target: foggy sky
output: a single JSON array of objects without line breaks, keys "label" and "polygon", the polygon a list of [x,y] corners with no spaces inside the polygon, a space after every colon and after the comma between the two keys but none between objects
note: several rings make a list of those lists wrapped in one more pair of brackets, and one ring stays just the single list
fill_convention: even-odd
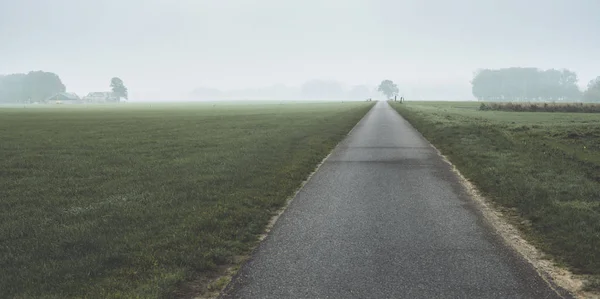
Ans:
[{"label": "foggy sky", "polygon": [[305,0],[301,1],[267,0],[0,0],[0,74],[40,70],[57,72],[70,91],[78,93],[107,90],[111,76],[120,76],[129,88],[132,99],[147,99],[167,96],[172,91],[173,96],[182,96],[199,86],[225,89],[272,85],[278,83],[297,86],[310,79],[337,80],[349,85],[363,84],[375,85],[384,78],[396,81],[402,91],[413,86],[454,85],[470,93],[469,81],[475,69],[520,66],[547,68],[568,68],[578,73],[581,86],[600,74],[600,62],[597,51],[600,47],[600,0],[590,0]]}]

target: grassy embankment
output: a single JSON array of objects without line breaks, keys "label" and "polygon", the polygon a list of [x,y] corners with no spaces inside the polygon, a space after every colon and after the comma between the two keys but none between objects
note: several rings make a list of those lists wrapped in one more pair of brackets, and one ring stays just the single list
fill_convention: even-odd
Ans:
[{"label": "grassy embankment", "polygon": [[518,224],[526,233],[528,239],[554,257],[558,262],[568,266],[577,273],[591,275],[589,288],[597,288],[600,275],[600,115],[576,113],[543,113],[478,111],[479,103],[441,102],[409,102],[402,104],[391,104],[445,155],[449,157],[453,164],[490,199],[526,221]]},{"label": "grassy embankment", "polygon": [[367,103],[333,103],[329,104],[216,105],[209,104],[183,105],[130,105],[120,108],[112,106],[45,109],[0,109],[0,298],[67,298],[71,297],[106,298],[138,298],[173,297],[190,281],[199,281],[217,274],[254,246],[270,217],[280,208],[318,164],[372,106]]}]

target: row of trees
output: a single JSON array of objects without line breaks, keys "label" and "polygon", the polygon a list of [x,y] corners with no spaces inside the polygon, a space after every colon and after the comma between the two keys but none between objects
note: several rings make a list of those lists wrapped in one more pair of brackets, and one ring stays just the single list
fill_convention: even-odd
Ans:
[{"label": "row of trees", "polygon": [[[311,80],[302,85],[301,90],[301,95],[306,98],[334,98],[342,96],[348,96],[353,99],[359,99],[370,98],[373,94],[369,87],[362,85],[355,86],[346,94],[341,84],[335,81],[331,81]],[[399,94],[399,90],[396,84],[390,80],[383,80],[376,90],[384,95],[389,99]]]},{"label": "row of trees", "polygon": [[[577,85],[578,77],[576,73],[566,69],[558,70],[554,69],[542,70],[535,68],[528,68],[515,67],[494,70],[486,69],[477,71],[472,82],[472,94],[480,100],[491,101],[524,101],[528,102],[543,101],[577,101],[600,102],[600,76],[589,83],[586,90],[582,92]],[[305,83],[301,89],[302,96],[310,98],[322,97],[327,98],[334,98],[344,94],[342,86],[338,82],[314,80]],[[383,80],[376,90],[390,99],[399,94],[399,87],[392,80]],[[367,98],[372,94],[367,86],[355,86],[350,93],[356,98]]]},{"label": "row of trees", "polygon": [[199,100],[240,99],[238,98],[251,99],[301,99],[324,100],[363,100],[367,98],[376,97],[378,95],[376,86],[366,85],[362,85],[346,86],[342,83],[334,80],[320,80],[316,79],[305,82],[299,86],[289,86],[282,84],[262,87],[226,90],[203,87],[194,89],[190,94],[191,98]]},{"label": "row of trees", "polygon": [[26,74],[21,73],[8,75],[0,75],[0,102],[9,103],[27,103],[40,102],[57,93],[66,91],[66,87],[62,82],[58,75],[50,72],[37,71],[33,71]]},{"label": "row of trees", "polygon": [[525,101],[529,102],[542,101],[578,101],[582,100],[591,101],[600,101],[600,99],[594,90],[600,88],[600,80],[591,81],[588,86],[588,90],[582,93],[577,85],[578,78],[576,73],[566,69],[559,70],[553,69],[545,70],[541,70],[537,68],[530,68],[512,67],[514,68],[494,69],[483,69],[476,72],[472,81],[472,93],[478,100],[485,101]]},{"label": "row of trees", "polygon": [[600,102],[600,76],[588,82],[587,89],[584,91],[583,96],[583,100],[591,102]]},{"label": "row of trees", "polygon": [[[305,83],[301,86],[300,95],[305,98],[338,98],[361,99],[370,98],[376,95],[373,89],[368,87],[369,86],[361,85],[353,86],[347,93],[339,82],[335,81],[312,80]],[[399,90],[396,84],[395,84],[390,80],[383,80],[377,89],[377,92],[381,93],[387,97],[388,99],[398,95]]]},{"label": "row of trees", "polygon": [[[42,102],[48,98],[58,93],[66,91],[66,87],[62,82],[60,78],[57,74],[51,72],[37,71],[32,71],[26,74],[21,73],[6,75],[0,75],[0,103],[29,103]],[[110,86],[115,97],[128,99],[128,91],[123,82],[120,78],[115,77],[111,79]]]}]

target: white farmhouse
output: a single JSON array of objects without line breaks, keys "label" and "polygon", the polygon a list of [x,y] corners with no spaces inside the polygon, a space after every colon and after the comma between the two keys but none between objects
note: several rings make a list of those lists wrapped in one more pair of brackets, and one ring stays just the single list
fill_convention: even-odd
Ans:
[{"label": "white farmhouse", "polygon": [[84,97],[83,96],[83,101],[87,103],[111,103],[120,102],[120,98],[116,96],[115,96],[113,92],[90,92],[89,94]]}]

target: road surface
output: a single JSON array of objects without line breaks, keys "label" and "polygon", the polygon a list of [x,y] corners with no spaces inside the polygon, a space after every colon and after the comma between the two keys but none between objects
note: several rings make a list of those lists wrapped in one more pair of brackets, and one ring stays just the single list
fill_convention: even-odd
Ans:
[{"label": "road surface", "polygon": [[528,264],[502,243],[482,219],[461,186],[455,174],[423,137],[402,118],[385,102],[378,102],[375,106],[333,152],[294,199],[272,230],[223,293],[220,298],[561,298]]}]

